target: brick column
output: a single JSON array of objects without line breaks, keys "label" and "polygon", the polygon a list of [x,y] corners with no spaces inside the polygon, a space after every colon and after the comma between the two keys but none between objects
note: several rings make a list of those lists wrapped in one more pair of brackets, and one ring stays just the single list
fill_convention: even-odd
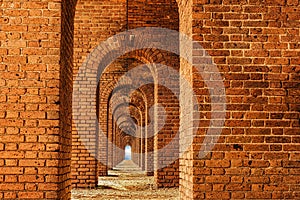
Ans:
[{"label": "brick column", "polygon": [[25,198],[38,199],[70,199],[70,175],[71,113],[72,67],[73,15],[64,15],[67,10],[71,13],[74,9],[74,3],[70,1],[62,6],[60,2],[49,1],[45,2],[39,1],[34,2],[6,1],[1,1],[0,12],[3,20],[0,21],[1,31],[0,36],[1,40],[0,55],[1,59],[0,70],[0,159],[0,199],[21,199]]},{"label": "brick column", "polygon": [[[156,107],[154,115],[156,120],[154,128],[156,134],[154,138],[154,167],[155,169],[154,174],[156,181],[156,187],[175,187],[179,186],[179,117],[179,77],[174,76],[172,72],[168,71],[168,68],[157,67],[158,83],[162,83],[169,82],[165,86],[161,85],[155,87],[155,100],[157,104],[162,107]],[[175,56],[173,57],[169,55],[169,57],[165,55],[164,58],[170,62],[168,64],[174,67],[179,67],[179,59]]]},{"label": "brick column", "polygon": [[[204,81],[195,72],[187,72],[192,78],[194,88],[198,96],[200,116],[199,120],[201,125],[198,130],[192,148],[184,159],[182,164],[190,166],[186,173],[182,173],[182,182],[181,197],[185,199],[272,199],[297,198],[300,189],[295,187],[298,183],[299,174],[293,172],[299,168],[299,161],[297,157],[300,147],[298,143],[299,123],[299,101],[295,99],[299,89],[298,67],[299,63],[299,5],[299,1],[229,1],[223,0],[208,3],[201,1],[195,1],[192,7],[193,15],[193,24],[189,24],[194,39],[196,38],[211,56],[221,74],[226,89],[227,111],[225,125],[221,137],[215,142],[211,153],[201,160],[198,156],[201,149],[203,140],[210,126],[209,121],[211,114],[210,99],[207,85],[200,83]],[[201,57],[195,49],[193,53],[195,60]],[[182,13],[182,17],[191,15]],[[183,29],[187,24],[182,24]]]},{"label": "brick column", "polygon": [[[74,75],[76,76],[78,71],[85,61],[90,52],[91,52],[103,41],[104,41],[111,36],[124,30],[125,26],[126,8],[124,7],[125,3],[123,0],[119,1],[97,0],[95,1],[78,1],[76,8],[75,19],[74,57]],[[99,126],[104,132],[98,133],[96,129],[92,130],[88,130],[84,133],[85,126],[88,124],[95,124],[91,126],[97,127],[94,121],[90,121],[90,116],[82,116],[82,130],[74,130],[73,139],[76,143],[73,148],[76,152],[73,155],[73,185],[77,187],[85,187],[93,185],[95,186],[98,180],[97,175],[107,175],[106,157],[107,155],[106,143],[104,142],[107,138],[106,127],[104,130],[101,119]],[[86,88],[93,87],[98,84],[96,80],[86,82],[82,86],[86,84]],[[98,105],[93,105],[87,102],[88,106],[91,106],[91,113],[95,114]],[[80,138],[84,140],[89,140],[90,142],[81,142],[76,135],[76,131],[82,131]],[[97,74],[97,66],[93,72]],[[78,179],[82,182],[79,186],[78,184]],[[97,155],[100,162],[97,163]],[[96,99],[93,95],[92,99]],[[106,103],[104,108],[106,111]],[[103,103],[103,100],[98,102]],[[95,60],[96,63],[99,60]]]}]

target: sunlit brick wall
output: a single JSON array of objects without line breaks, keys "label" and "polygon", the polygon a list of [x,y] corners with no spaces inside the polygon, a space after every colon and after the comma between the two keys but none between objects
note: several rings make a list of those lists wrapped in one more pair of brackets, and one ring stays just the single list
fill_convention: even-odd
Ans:
[{"label": "sunlit brick wall", "polygon": [[206,1],[194,1],[193,8],[193,37],[209,52],[217,66],[224,80],[227,98],[227,112],[225,124],[222,134],[212,153],[202,160],[197,158],[199,146],[203,140],[203,135],[209,126],[209,95],[200,79],[194,74],[194,88],[200,90],[199,96],[201,108],[200,115],[201,124],[196,141],[193,146],[194,157],[186,160],[193,163],[193,177],[184,176],[183,188],[188,184],[193,184],[194,188],[190,192],[193,196],[186,197],[186,190],[180,191],[186,199],[209,199],[213,198],[226,199],[270,199],[299,198],[299,132],[299,54],[299,32],[300,26],[299,1],[278,1],[240,0],[232,1],[228,0]]},{"label": "sunlit brick wall", "polygon": [[[60,116],[65,122],[70,123],[70,107],[62,111],[63,106],[70,101],[69,94],[60,90],[60,85],[70,88],[71,72],[65,71],[72,66],[68,59],[63,59],[60,66],[60,53],[71,53],[72,47],[62,47],[66,43],[60,42],[61,37],[71,42],[71,35],[66,34],[61,36],[61,3],[53,1],[23,1],[0,1],[0,10],[1,16],[0,25],[1,29],[0,36],[1,40],[0,51],[0,143],[1,150],[0,155],[0,199],[28,198],[35,199],[67,199],[70,195],[69,169],[70,151],[70,129],[60,126]],[[63,20],[66,25],[71,21],[64,15]],[[66,78],[65,82],[60,84],[60,75]],[[72,10],[72,2],[68,6],[63,8]],[[64,131],[64,141],[60,136]],[[64,69],[60,70],[62,65]],[[68,32],[72,31],[64,29]]]}]

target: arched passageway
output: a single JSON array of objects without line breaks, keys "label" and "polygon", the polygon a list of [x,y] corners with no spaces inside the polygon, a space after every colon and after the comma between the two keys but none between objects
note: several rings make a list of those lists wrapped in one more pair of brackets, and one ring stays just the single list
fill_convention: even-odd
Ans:
[{"label": "arched passageway", "polygon": [[[155,63],[166,65],[179,72],[179,59],[176,55],[157,49],[148,48],[132,51],[116,59],[112,63],[108,63],[100,72],[95,64],[91,72],[97,74],[101,73],[97,88],[97,95],[89,97],[86,101],[90,106],[92,112],[96,112],[98,123],[96,127],[91,120],[93,113],[89,112],[84,116],[80,113],[74,115],[75,123],[73,131],[73,145],[72,176],[74,187],[95,187],[99,176],[106,176],[107,172],[124,159],[124,148],[129,140],[132,145],[132,160],[149,175],[155,175],[157,187],[177,187],[179,182],[179,166],[178,157],[179,147],[178,143],[179,117],[179,102],[175,93],[179,93],[179,80],[173,80],[173,86],[172,91],[157,84],[161,80],[165,78],[161,69],[148,64]],[[149,2],[120,1],[116,2],[107,1],[78,1],[75,14],[74,51],[74,73],[76,77],[82,64],[89,54],[102,42],[111,36],[127,30],[142,27],[162,27],[179,31],[179,16],[177,3],[172,0],[164,0],[159,3]],[[170,143],[170,139],[176,141],[169,151],[158,150]],[[135,70],[135,76],[123,81],[122,77]],[[85,104],[82,97],[78,103],[74,100],[73,105]],[[88,127],[79,130],[83,124]],[[142,69],[138,69],[141,65],[145,65]],[[135,9],[138,3],[140,9]],[[149,84],[143,85],[144,81]],[[158,12],[164,10],[169,12]],[[172,161],[172,157],[177,158]],[[139,86],[135,88],[134,84]],[[96,102],[88,103],[95,100]],[[158,103],[161,107],[157,107]]]},{"label": "arched passageway", "polygon": [[[0,199],[70,199],[72,188],[95,188],[99,177],[106,177],[108,170],[124,159],[124,148],[129,142],[132,147],[132,161],[149,175],[154,174],[156,187],[171,187],[179,185],[181,199],[299,199],[299,165],[300,138],[299,111],[300,19],[299,0],[276,1],[266,0],[159,0],[93,0],[35,1],[1,0],[0,5],[0,156]],[[113,62],[98,62],[112,58],[119,43],[126,43],[129,50],[135,44],[145,44],[156,36],[155,45],[170,41],[158,34],[148,34],[146,38],[136,38],[129,34],[119,40],[111,40],[107,49],[96,48],[104,41],[117,33],[139,27],[163,27],[184,33],[192,38],[195,42],[185,44],[174,41],[168,44],[186,55],[191,59],[180,59],[171,53],[173,49],[166,51],[149,46],[138,50],[132,50],[116,57]],[[191,106],[191,99],[185,83],[169,73],[175,69],[191,86],[197,97],[197,105]],[[138,69],[138,65],[146,65],[147,73],[122,81],[120,77],[132,70]],[[227,96],[213,95],[223,87],[211,90],[210,83],[220,76]],[[151,80],[155,83],[139,87],[128,96],[133,80],[139,82]],[[223,118],[222,106],[213,107],[212,102],[226,101],[227,105],[224,127],[219,119]],[[171,88],[158,84],[163,76],[174,82]],[[178,153],[178,144],[166,146],[172,141],[180,143],[179,147],[188,147],[186,151],[181,149]],[[160,68],[162,64],[170,66],[168,71]],[[80,70],[82,66],[87,68],[83,77]],[[211,60],[215,63],[216,70],[212,70]],[[180,105],[175,98],[179,92]],[[205,52],[196,45],[201,44]],[[77,112],[80,107],[86,111]],[[75,84],[81,81],[80,88]],[[179,130],[179,139],[175,134]],[[204,59],[208,54],[211,59]],[[194,140],[189,144],[191,136]],[[212,121],[213,116],[218,120]]]}]

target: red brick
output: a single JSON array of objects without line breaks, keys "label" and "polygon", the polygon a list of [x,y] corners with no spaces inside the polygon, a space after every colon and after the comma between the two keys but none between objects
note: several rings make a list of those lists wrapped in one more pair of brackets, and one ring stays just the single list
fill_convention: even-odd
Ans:
[{"label": "red brick", "polygon": [[18,194],[19,198],[26,199],[42,199],[44,195],[44,194],[43,192],[39,192],[35,191],[36,192],[19,192]]},{"label": "red brick", "polygon": [[[271,199],[298,198],[297,188],[289,189],[285,183],[297,185],[299,141],[297,137],[299,124],[298,88],[299,42],[299,2],[294,0],[281,1],[277,0],[222,0],[199,0],[190,4],[167,2],[130,2],[129,15],[135,15],[129,18],[129,28],[148,26],[159,26],[188,33],[208,51],[222,74],[228,99],[225,127],[214,149],[214,153],[197,162],[194,158],[200,148],[201,137],[195,139],[194,144],[184,157],[184,164],[179,174],[178,162],[156,173],[157,183],[167,186],[178,186],[179,175],[183,182],[180,189],[184,199],[217,198],[232,199]],[[0,70],[0,142],[0,170],[3,179],[16,184],[1,183],[0,198],[67,199],[70,195],[69,170],[72,101],[72,69],[76,73],[86,57],[101,42],[109,37],[126,29],[126,7],[124,2],[103,2],[99,5],[96,1],[78,3],[76,11],[74,2],[7,2],[3,1],[0,22],[1,29]],[[162,54],[157,50],[147,50],[148,54],[140,60],[162,61],[171,65],[187,76],[199,98],[201,109],[200,120],[203,126],[198,132],[203,135],[210,124],[209,120],[211,107],[207,87],[200,76],[196,76],[184,63],[180,63],[166,54]],[[74,134],[74,155],[83,159],[73,158],[73,183],[77,188],[97,183],[96,162],[79,141],[79,137]],[[184,120],[187,113],[181,113],[168,105],[166,112],[172,112],[171,121],[165,128],[157,146],[163,146],[172,136],[171,131],[176,131],[179,127],[179,120]],[[113,86],[112,82],[121,76],[108,72],[101,87],[106,89],[101,98],[106,101]],[[107,127],[112,127],[112,122],[106,123],[107,102],[100,108],[105,114],[100,114],[105,133],[111,134]],[[27,182],[35,180],[34,175],[39,174],[51,174],[43,183],[38,180],[37,186]],[[159,101],[166,100],[174,106],[173,99],[163,91],[157,96]],[[148,106],[151,107],[154,101],[154,89],[145,88],[145,93],[148,99],[152,99]],[[203,186],[203,180],[196,175],[202,173],[211,184]],[[143,101],[133,94],[132,103],[138,105]],[[105,174],[107,169],[104,165],[99,167],[98,172]],[[251,191],[243,192],[231,190],[235,187],[242,190],[251,188]],[[228,177],[216,178],[224,173],[236,175]],[[135,119],[139,114],[131,109],[131,114]],[[195,60],[200,60],[201,52],[197,51]],[[75,31],[71,30],[75,12]],[[182,124],[182,133],[190,128]],[[25,184],[16,183],[16,174],[21,181]],[[269,175],[271,184],[267,181],[264,173]],[[132,63],[132,68],[142,62]],[[141,58],[141,51],[134,56]],[[89,116],[83,116],[82,120],[87,120]],[[161,155],[160,162],[166,162]],[[181,98],[185,104],[185,94]],[[251,174],[260,177],[247,177]],[[247,162],[253,158],[251,165]],[[155,146],[150,146],[152,152]],[[59,171],[53,170],[59,166]],[[43,190],[37,193],[36,189]],[[153,160],[147,162],[154,164]]]}]

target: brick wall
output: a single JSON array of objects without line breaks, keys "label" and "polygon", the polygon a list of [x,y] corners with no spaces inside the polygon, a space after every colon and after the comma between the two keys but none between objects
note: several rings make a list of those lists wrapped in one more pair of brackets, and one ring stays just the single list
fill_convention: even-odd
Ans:
[{"label": "brick wall", "polygon": [[[125,0],[113,1],[99,1],[78,1],[76,8],[75,20],[74,45],[74,73],[75,77],[79,68],[85,60],[87,56],[92,50],[98,46],[100,42],[115,34],[124,30],[125,18],[126,14],[125,9]],[[97,158],[97,148],[99,148],[101,152],[106,152],[106,144],[99,146],[95,143],[98,139],[94,133],[96,133],[96,129],[86,134],[89,135],[94,135],[94,137],[89,144],[84,144],[81,142],[82,136],[78,136],[75,128],[74,127],[73,136],[72,174],[73,184],[76,187],[94,187],[97,182],[97,173],[104,176],[107,172],[106,163],[97,163],[96,156]],[[82,125],[86,124],[85,118]],[[90,152],[85,146],[89,146]],[[96,112],[96,106],[94,110]],[[91,125],[95,128],[95,125]],[[101,138],[99,138],[100,142]]]},{"label": "brick wall", "polygon": [[[153,130],[155,134],[154,141],[153,156],[154,166],[154,174],[157,187],[171,187],[178,186],[179,179],[178,168],[178,160],[168,166],[166,163],[175,158],[178,153],[178,147],[167,147],[171,149],[160,151],[157,150],[166,146],[170,142],[170,138],[174,139],[178,129],[179,121],[171,117],[173,111],[174,116],[179,113],[179,109],[175,99],[173,104],[168,101],[173,96],[161,87],[155,89],[154,93],[157,97],[154,103],[161,103],[165,108],[166,112],[160,112],[157,110],[154,120],[157,123],[157,126],[154,125]],[[140,0],[138,1],[129,1],[128,7],[129,9],[129,28],[150,27],[159,27],[177,30],[179,29],[179,22],[178,7],[176,1],[171,0],[157,1],[152,1]],[[148,57],[149,61],[163,64],[172,65],[179,67],[179,61],[158,50],[153,50],[155,51],[142,56]],[[154,78],[163,80],[168,72],[160,74],[157,68],[152,70],[157,72],[153,74]],[[158,124],[164,122],[160,119],[167,117],[165,124]],[[167,151],[173,153],[172,155],[167,153]],[[163,127],[161,130],[156,127]],[[159,59],[161,54],[163,59]],[[174,89],[179,87],[178,84]]]},{"label": "brick wall", "polygon": [[153,1],[143,0],[137,0],[133,1],[128,1],[128,24],[129,29],[132,29],[142,27],[158,27],[167,28],[175,30],[178,30],[179,26],[178,17],[178,8],[177,4],[175,0],[157,0]]},{"label": "brick wall", "polygon": [[[100,151],[100,161],[104,157],[108,158],[106,165],[111,168],[120,162],[113,163],[113,156],[115,152],[113,150],[114,142],[113,142],[116,137],[113,129],[114,129],[124,122],[129,115],[135,118],[136,122],[140,123],[139,113],[130,113],[129,110],[127,111],[129,104],[135,105],[136,109],[140,110],[139,105],[131,101],[124,102],[123,97],[129,97],[127,91],[130,87],[130,85],[119,83],[119,79],[125,74],[127,70],[125,66],[129,65],[129,68],[133,68],[141,63],[134,59],[129,60],[129,59],[120,58],[115,60],[114,62],[107,67],[105,72],[102,76],[100,82],[101,82],[100,89],[100,97],[99,114],[100,126],[103,133],[108,140],[108,150],[104,149],[105,150]],[[122,144],[115,144],[120,148],[124,150],[126,144],[124,138],[121,138]],[[140,94],[133,93],[129,98],[134,99],[141,99],[135,96]],[[143,100],[137,103],[140,104],[146,104]],[[126,115],[122,122],[119,118],[123,116]],[[111,124],[115,123],[115,128]],[[131,134],[135,135],[137,133],[133,132]]]},{"label": "brick wall", "polygon": [[70,199],[71,181],[71,157],[72,145],[71,147],[72,139],[72,101],[73,79],[73,54],[74,32],[74,23],[75,7],[76,1],[72,0],[70,1],[64,1],[62,4],[62,20],[61,24],[62,29],[61,44],[61,50],[60,54],[61,58],[60,63],[61,64],[60,73],[60,126],[61,130],[60,135],[60,140],[61,144],[59,157],[60,159],[58,164],[60,177],[59,178],[60,185],[59,186],[59,199]]},{"label": "brick wall", "polygon": [[[183,182],[181,193],[186,199],[209,199],[213,198],[232,199],[270,199],[299,198],[298,180],[299,176],[299,101],[297,95],[299,95],[299,21],[299,1],[261,1],[257,0],[243,1],[231,1],[227,0],[193,2],[193,37],[209,52],[221,73],[226,88],[227,102],[227,113],[225,127],[219,140],[212,153],[202,160],[196,157],[186,157],[186,161],[194,165],[192,176],[182,176]],[[196,74],[193,74],[194,89],[203,88],[198,100],[202,105],[200,119],[202,125],[198,131],[198,136],[195,140],[192,151],[196,153],[200,148],[198,144],[203,141],[203,136],[208,127],[208,123],[210,108],[205,106],[209,100],[207,88],[201,81]],[[188,185],[193,185],[189,192],[187,191]],[[194,194],[189,197],[185,194]]]},{"label": "brick wall", "polygon": [[[233,199],[298,199],[300,194],[299,187],[299,126],[299,91],[300,21],[298,0],[277,1],[243,0],[197,0],[192,2],[185,0],[178,1],[179,12],[176,1],[128,1],[129,28],[152,26],[163,27],[181,31],[199,41],[212,57],[224,80],[227,98],[227,110],[225,127],[212,153],[201,159],[197,155],[209,125],[210,113],[210,100],[207,87],[199,75],[192,71],[184,60],[180,61],[180,73],[191,83],[198,96],[200,119],[193,119],[201,122],[193,144],[180,160],[180,191],[182,199],[208,199],[212,198]],[[77,73],[89,53],[103,40],[126,29],[126,4],[125,0],[115,1],[79,1],[75,9],[75,1],[54,2],[48,1],[21,2],[12,0],[0,2],[0,29],[0,151],[0,199],[28,198],[35,199],[70,199],[71,179],[74,187],[92,187],[96,185],[98,175],[107,171],[106,165],[97,162],[101,142],[94,121],[89,121],[89,111],[84,116],[81,125],[92,124],[95,129],[85,130],[86,136],[94,132],[88,143],[90,152],[81,141],[73,123],[72,138],[72,177],[70,176],[72,75]],[[130,112],[137,124],[144,125],[156,118],[154,126],[145,130],[145,135],[158,131],[160,117],[166,117],[166,122],[158,135],[145,141],[128,136],[114,123],[110,111],[103,109],[109,117],[107,121],[101,121],[99,125],[114,143],[122,148],[130,141],[134,152],[145,152],[145,157],[136,155],[133,160],[148,172],[158,168],[168,158],[172,158],[178,154],[178,144],[169,149],[174,155],[167,153],[158,155],[158,150],[166,145],[175,134],[179,127],[179,103],[168,89],[151,85],[140,88],[140,93],[132,94]],[[134,52],[126,58],[139,60],[138,64],[156,62],[171,65],[174,69],[179,70],[179,61],[177,57],[155,49]],[[180,144],[184,145],[186,139],[193,133],[185,120],[192,120],[192,110],[188,101],[184,83],[177,80],[172,89],[177,90],[181,87],[181,102],[185,109],[180,111],[181,126]],[[177,160],[170,165],[155,171],[156,182],[158,187],[178,186],[179,173]],[[124,153],[116,151],[108,160],[113,165],[124,159]],[[166,114],[155,109],[156,117],[148,111],[155,102],[165,106]],[[112,68],[107,74],[107,79],[101,81],[111,83],[111,76],[116,77],[115,83],[123,72],[115,76],[116,69]],[[108,108],[108,97],[114,85],[107,84],[104,108]],[[162,71],[153,77],[158,80],[169,72]],[[97,74],[98,68],[93,68],[88,74]],[[91,108],[95,111],[99,105],[93,104]],[[146,100],[140,104],[142,96],[147,96]],[[200,53],[194,50],[195,59]],[[155,69],[148,68],[153,76]],[[96,83],[96,79],[90,79],[91,83]],[[74,119],[78,119],[83,116],[78,115]],[[132,68],[138,65],[133,63]]]},{"label": "brick wall", "polygon": [[[70,124],[70,107],[62,112],[62,107],[70,101],[69,94],[60,89],[60,85],[70,87],[70,73],[66,69],[71,69],[72,63],[67,59],[62,60],[65,69],[60,72],[60,53],[66,53],[70,54],[72,47],[64,46],[66,40],[71,41],[71,37],[67,34],[70,30],[66,27],[66,34],[62,36],[64,40],[60,44],[61,32],[61,6],[60,2],[48,1],[23,2],[17,1],[0,1],[0,8],[1,18],[0,23],[1,29],[0,36],[1,40],[0,53],[0,134],[1,141],[0,164],[0,199],[28,198],[35,199],[68,199],[70,196],[68,159],[70,159],[69,148],[70,143],[69,139],[70,133],[67,126],[60,127],[60,117],[65,117],[65,122]],[[64,15],[62,20],[66,26],[69,21],[68,16]],[[66,77],[65,82],[60,83],[60,77]],[[60,137],[63,132],[65,137]]]},{"label": "brick wall", "polygon": [[[187,143],[191,143],[188,139],[193,137],[193,127],[190,122],[193,120],[193,109],[191,106],[192,97],[185,88],[188,87],[193,87],[193,80],[192,71],[191,67],[187,61],[181,58],[180,61],[180,74],[181,76],[190,86],[182,82],[183,79],[180,80],[180,104],[181,108],[184,107],[184,109],[180,109],[180,139],[179,143],[180,147],[180,152],[179,169],[180,175],[179,183],[180,199],[187,199],[193,197],[194,183],[194,179],[193,172],[194,174],[193,161],[193,145],[187,148],[183,148]],[[192,2],[187,0],[182,0],[178,1],[179,13],[179,18],[180,32],[192,38]],[[190,55],[192,54],[192,46],[188,46],[188,44],[180,44],[180,50],[186,52]],[[187,45],[186,49],[183,48],[183,45]]]}]

